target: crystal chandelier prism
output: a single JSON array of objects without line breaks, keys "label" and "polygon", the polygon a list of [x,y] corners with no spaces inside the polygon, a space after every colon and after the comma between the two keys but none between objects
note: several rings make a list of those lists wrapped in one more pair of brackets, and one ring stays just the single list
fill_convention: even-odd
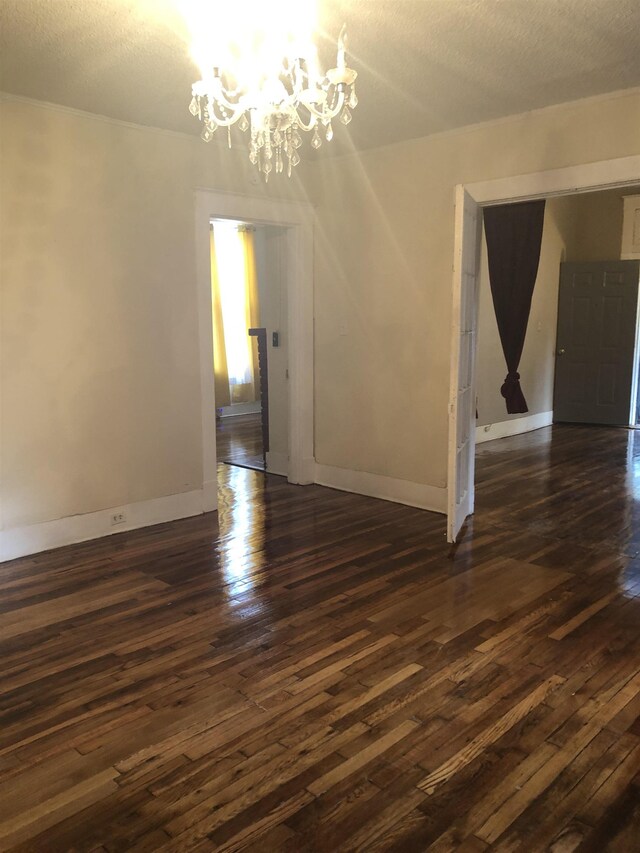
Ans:
[{"label": "crystal chandelier prism", "polygon": [[226,128],[228,143],[231,148],[231,127],[237,124],[242,132],[250,131],[249,158],[268,181],[270,172],[281,173],[286,169],[288,176],[300,161],[298,150],[302,144],[302,132],[311,133],[311,146],[316,149],[333,138],[333,119],[348,125],[352,118],[351,112],[358,104],[355,88],[357,73],[346,65],[347,36],[344,25],[338,38],[336,66],[321,74],[318,69],[315,48],[308,38],[301,47],[301,41],[280,39],[277,46],[283,52],[274,57],[258,50],[248,64],[246,45],[244,52],[228,53],[219,64],[209,63],[204,67],[203,78],[192,85],[191,114],[202,122],[201,138],[208,143],[219,128]]}]

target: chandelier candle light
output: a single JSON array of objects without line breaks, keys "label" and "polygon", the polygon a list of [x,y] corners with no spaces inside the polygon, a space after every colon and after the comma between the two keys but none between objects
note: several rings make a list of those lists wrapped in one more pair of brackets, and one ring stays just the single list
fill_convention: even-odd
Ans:
[{"label": "chandelier candle light", "polygon": [[203,79],[193,84],[190,112],[202,121],[202,139],[209,142],[219,127],[227,128],[228,143],[231,148],[231,127],[236,124],[243,133],[250,130],[249,159],[268,178],[271,172],[282,173],[285,167],[289,176],[300,161],[298,150],[302,144],[301,130],[312,133],[311,144],[314,150],[333,138],[332,120],[338,117],[345,126],[351,122],[351,111],[358,103],[355,88],[357,73],[346,65],[347,36],[344,25],[338,38],[336,66],[322,75],[318,69],[317,52],[313,40],[315,21],[315,2],[308,0],[274,0],[276,6],[283,5],[282,16],[274,14],[274,3],[266,3],[262,0],[245,1],[230,12],[227,4],[211,3],[205,15],[200,4],[191,16],[192,52],[201,69]]}]

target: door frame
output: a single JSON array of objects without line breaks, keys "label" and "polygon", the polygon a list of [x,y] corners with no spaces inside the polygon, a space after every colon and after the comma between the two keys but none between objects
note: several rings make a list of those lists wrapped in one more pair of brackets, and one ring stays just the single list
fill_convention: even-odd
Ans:
[{"label": "door frame", "polygon": [[197,188],[195,204],[196,271],[197,275],[202,432],[203,511],[215,511],[218,507],[215,389],[213,366],[213,339],[210,259],[210,220],[226,218],[245,221],[258,225],[273,225],[286,228],[287,320],[289,388],[288,411],[289,455],[288,482],[306,485],[314,482],[314,460],[313,305],[313,232],[315,213],[309,203],[243,195]]},{"label": "door frame", "polygon": [[[456,188],[455,207],[455,227],[453,275],[454,282],[453,293],[452,325],[450,355],[450,386],[449,409],[447,514],[447,541],[453,542],[468,515],[473,512],[474,498],[473,460],[475,456],[475,430],[460,420],[461,402],[465,395],[470,416],[475,410],[476,383],[475,374],[475,358],[462,363],[461,358],[463,348],[468,354],[476,350],[478,308],[476,294],[479,259],[478,252],[481,227],[478,204],[461,184]],[[465,472],[457,470],[459,458],[464,455],[471,463]],[[466,487],[461,494],[460,483],[465,483]],[[469,239],[472,231],[477,239]],[[466,377],[467,385],[462,383]]]},{"label": "door frame", "polygon": [[[640,155],[626,157],[527,174],[458,185],[454,188],[457,207],[467,194],[479,208],[497,204],[533,200],[631,186],[640,183]],[[458,330],[462,321],[461,310],[465,295],[475,300],[477,310],[477,271],[473,281],[463,274],[458,260],[464,252],[472,252],[478,257],[479,238],[477,230],[466,228],[463,216],[457,211],[455,218],[451,333],[450,344],[452,354],[458,345]],[[455,520],[452,516],[452,494],[455,490],[457,435],[458,435],[457,406],[451,404],[456,398],[461,366],[452,360],[450,383],[448,437],[448,501],[447,540],[453,542]],[[473,485],[475,476],[475,410],[471,406],[469,430],[470,434],[468,464],[471,493],[470,512],[474,509]],[[469,352],[471,374],[473,379],[472,399],[475,399],[475,364],[476,350]],[[464,294],[462,288],[474,286],[476,292]]]}]

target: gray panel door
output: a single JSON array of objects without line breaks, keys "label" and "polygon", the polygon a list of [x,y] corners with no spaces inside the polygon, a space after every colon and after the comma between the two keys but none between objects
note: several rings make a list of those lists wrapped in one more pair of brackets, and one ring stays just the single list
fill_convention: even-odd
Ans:
[{"label": "gray panel door", "polygon": [[591,263],[561,263],[554,399],[554,421],[622,425],[629,425],[633,378],[640,261],[614,261]]}]

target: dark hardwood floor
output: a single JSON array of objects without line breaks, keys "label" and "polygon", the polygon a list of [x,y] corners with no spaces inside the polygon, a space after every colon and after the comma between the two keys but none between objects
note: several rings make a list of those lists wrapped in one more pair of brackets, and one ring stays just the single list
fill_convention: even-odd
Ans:
[{"label": "dark hardwood floor", "polygon": [[0,700],[0,848],[29,851],[399,851],[636,851],[640,849],[640,561],[640,432],[599,428],[559,427],[479,447],[477,511],[455,551],[445,545],[443,516],[314,486],[296,488],[280,478],[222,465],[220,517],[199,517],[38,555],[0,566],[2,693]]},{"label": "dark hardwood floor", "polygon": [[218,461],[226,464],[237,465],[263,471],[264,465],[263,448],[260,413],[256,413],[218,419],[216,425],[216,441]]}]

